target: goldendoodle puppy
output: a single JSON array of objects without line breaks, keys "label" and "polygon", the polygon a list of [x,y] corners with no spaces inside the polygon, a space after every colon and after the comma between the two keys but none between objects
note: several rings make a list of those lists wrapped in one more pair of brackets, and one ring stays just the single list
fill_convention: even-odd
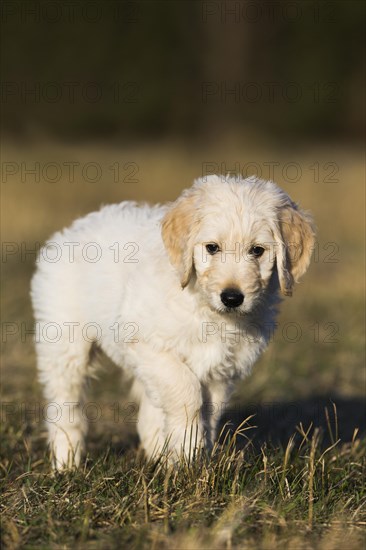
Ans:
[{"label": "goldendoodle puppy", "polygon": [[[165,447],[173,462],[181,452],[192,455],[198,445],[212,446],[221,405],[227,401],[234,379],[245,376],[266,346],[272,333],[280,293],[290,296],[294,284],[308,267],[314,242],[314,233],[309,216],[299,209],[274,183],[253,178],[246,179],[211,176],[198,180],[173,203],[162,206],[139,205],[129,202],[108,206],[73,223],[71,227],[55,234],[41,250],[37,270],[32,281],[32,297],[36,321],[36,343],[39,373],[47,401],[54,403],[57,414],[48,422],[49,437],[55,468],[79,464],[86,427],[82,410],[84,381],[88,374],[92,348],[99,347],[118,365],[130,371],[135,378],[134,393],[140,401],[138,429],[142,444],[148,456]],[[194,433],[194,442],[188,435]]]}]

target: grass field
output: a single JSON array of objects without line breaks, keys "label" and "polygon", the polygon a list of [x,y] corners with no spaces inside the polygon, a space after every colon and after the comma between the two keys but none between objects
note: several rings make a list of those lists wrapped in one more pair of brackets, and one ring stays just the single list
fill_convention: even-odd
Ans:
[{"label": "grass field", "polygon": [[[212,149],[164,144],[136,149],[96,147],[46,146],[23,149],[10,145],[3,148],[2,197],[2,430],[1,457],[2,541],[7,548],[162,548],[171,549],[228,548],[355,549],[364,547],[366,522],[365,457],[364,283],[363,279],[364,227],[364,159],[361,152],[332,148],[290,152],[270,149],[251,150],[250,145]],[[259,173],[268,178],[272,169],[276,182],[315,216],[318,240],[310,269],[292,298],[284,301],[273,342],[256,366],[252,375],[240,383],[223,419],[225,444],[209,460],[200,456],[194,464],[182,464],[175,470],[166,469],[163,459],[147,463],[138,447],[134,423],[122,374],[109,363],[99,379],[90,382],[89,402],[97,403],[98,420],[91,423],[87,444],[88,460],[77,472],[51,475],[45,446],[41,389],[37,381],[35,355],[32,342],[32,315],[29,297],[29,282],[34,269],[36,243],[103,203],[132,199],[152,201],[173,200],[194,178],[211,171]]]}]

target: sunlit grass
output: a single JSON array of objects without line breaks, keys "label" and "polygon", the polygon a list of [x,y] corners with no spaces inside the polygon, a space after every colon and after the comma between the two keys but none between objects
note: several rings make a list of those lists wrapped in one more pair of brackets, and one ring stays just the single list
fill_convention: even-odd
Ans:
[{"label": "sunlit grass", "polygon": [[86,548],[123,547],[148,547],[157,542],[161,548],[252,548],[274,548],[279,544],[289,548],[311,548],[313,544],[330,549],[361,547],[365,522],[364,445],[356,437],[346,446],[336,440],[327,448],[321,448],[321,433],[316,429],[312,435],[300,425],[300,443],[295,445],[292,438],[285,449],[263,447],[260,453],[254,453],[249,444],[241,451],[236,451],[236,440],[245,428],[245,422],[238,431],[215,450],[211,459],[200,455],[191,463],[183,460],[174,468],[168,467],[163,457],[146,462],[140,454],[130,451],[119,457],[108,449],[75,472],[50,474],[48,461],[39,448],[30,448],[27,435],[20,431],[6,433],[5,457],[2,462],[3,484],[3,539],[11,548],[20,545],[55,547],[61,542],[65,545],[81,544]]}]

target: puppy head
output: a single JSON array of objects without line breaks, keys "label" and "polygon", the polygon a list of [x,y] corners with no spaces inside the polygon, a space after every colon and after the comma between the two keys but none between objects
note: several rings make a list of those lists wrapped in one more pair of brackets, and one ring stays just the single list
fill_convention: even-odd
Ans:
[{"label": "puppy head", "polygon": [[299,210],[286,194],[271,182],[249,178],[245,180],[210,176],[204,179],[197,180],[191,189],[186,190],[167,212],[162,223],[162,236],[172,264],[179,273],[182,287],[187,286],[194,271],[197,279],[196,287],[211,308],[220,312],[249,313],[260,301],[276,271],[281,290],[286,295],[291,294],[293,284],[307,270],[314,240],[314,234],[309,217]]}]

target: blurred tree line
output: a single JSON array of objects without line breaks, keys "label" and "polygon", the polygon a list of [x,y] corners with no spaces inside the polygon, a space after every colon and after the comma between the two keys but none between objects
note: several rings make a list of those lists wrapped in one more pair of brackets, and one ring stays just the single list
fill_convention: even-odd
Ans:
[{"label": "blurred tree line", "polygon": [[269,133],[273,136],[288,136],[292,134],[306,138],[361,139],[363,134],[364,48],[364,5],[362,1],[288,0],[190,1],[177,0],[151,1],[5,0],[1,7],[2,34],[1,95],[3,130],[7,133],[25,137],[36,129],[48,135],[64,139],[96,137],[139,139],[204,136],[229,131]]}]

